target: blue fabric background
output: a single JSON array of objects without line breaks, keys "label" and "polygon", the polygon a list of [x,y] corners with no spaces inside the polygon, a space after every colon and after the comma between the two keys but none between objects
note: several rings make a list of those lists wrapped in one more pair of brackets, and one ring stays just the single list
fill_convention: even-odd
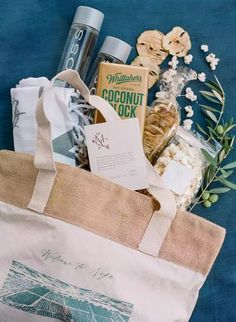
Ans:
[{"label": "blue fabric background", "polygon": [[[13,149],[11,118],[11,110],[9,90],[21,79],[30,76],[46,76],[50,78],[55,74],[69,29],[77,6],[82,5],[92,6],[104,12],[105,19],[98,43],[98,49],[106,35],[111,35],[122,39],[135,46],[137,36],[146,29],[158,29],[166,33],[175,25],[179,25],[187,29],[191,37],[193,47],[191,51],[194,57],[192,67],[199,71],[207,71],[208,77],[212,79],[213,75],[204,61],[204,55],[199,49],[200,44],[207,43],[212,51],[221,59],[217,74],[226,91],[227,105],[226,118],[230,116],[236,117],[236,66],[235,62],[236,46],[235,34],[236,30],[236,0],[142,0],[119,0],[115,1],[107,0],[87,0],[83,1],[67,0],[0,0],[0,6],[0,145],[0,149]],[[190,322],[236,322],[236,222],[235,201],[236,193],[232,191],[221,197],[219,203],[208,209],[197,207],[194,212],[227,228],[227,236],[222,250],[200,294],[199,300]],[[200,112],[196,112],[194,117],[201,121]],[[197,84],[192,87],[198,89],[202,88],[202,84]],[[130,60],[136,56],[134,48]],[[235,150],[232,154],[232,159],[236,159]],[[157,317],[157,321],[161,322],[161,317]],[[236,174],[234,178],[236,183]]]}]

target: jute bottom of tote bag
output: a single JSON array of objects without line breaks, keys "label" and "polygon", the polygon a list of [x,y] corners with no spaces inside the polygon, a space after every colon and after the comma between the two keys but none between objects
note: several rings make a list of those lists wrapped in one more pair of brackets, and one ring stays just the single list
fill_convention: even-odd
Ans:
[{"label": "jute bottom of tote bag", "polygon": [[[39,170],[34,167],[38,162],[36,153],[35,160],[29,155],[5,151],[0,151],[0,318],[1,322],[61,321],[88,322],[86,321],[111,322],[129,321],[134,322],[185,322],[189,320],[197,300],[199,290],[213,264],[222,244],[225,233],[224,229],[197,216],[184,212],[178,212],[173,218],[169,217],[162,202],[158,202],[147,196],[131,191],[85,171],[67,165],[59,164],[54,165],[57,172],[53,179],[51,173],[53,169],[42,164]],[[42,197],[37,205],[33,201],[38,192],[44,193],[50,190],[50,196],[40,213],[27,209],[31,205],[40,207],[46,200]],[[150,231],[155,242],[156,252],[153,256],[149,255],[146,241],[150,238]],[[48,176],[48,181],[43,180],[44,175]]]}]

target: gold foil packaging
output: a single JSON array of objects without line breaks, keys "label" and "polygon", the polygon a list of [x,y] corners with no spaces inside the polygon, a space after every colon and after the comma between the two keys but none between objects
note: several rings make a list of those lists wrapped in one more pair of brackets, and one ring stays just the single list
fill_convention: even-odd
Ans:
[{"label": "gold foil packaging", "polygon": [[[97,94],[110,103],[122,119],[138,117],[141,129],[141,133],[143,133],[146,111],[148,84],[148,78],[149,72],[148,68],[125,65],[108,63],[100,63],[97,90]],[[101,114],[96,110],[95,123],[100,123],[105,121]]]}]

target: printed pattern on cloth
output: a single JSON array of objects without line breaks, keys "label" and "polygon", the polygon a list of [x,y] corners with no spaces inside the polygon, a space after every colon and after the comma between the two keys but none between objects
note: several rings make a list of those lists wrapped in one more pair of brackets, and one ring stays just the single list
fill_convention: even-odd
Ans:
[{"label": "printed pattern on cloth", "polygon": [[13,128],[19,128],[18,124],[19,122],[20,116],[27,113],[23,112],[20,112],[19,107],[19,100],[18,100],[13,97],[12,100],[13,118],[12,116],[13,130],[15,129]]},{"label": "printed pattern on cloth", "polygon": [[90,290],[71,285],[30,268],[16,261],[13,261],[6,279],[0,292],[0,302],[20,310],[30,313],[57,319],[64,322],[77,322],[81,321],[86,322],[128,322],[133,308],[132,304],[116,299],[107,296]]}]

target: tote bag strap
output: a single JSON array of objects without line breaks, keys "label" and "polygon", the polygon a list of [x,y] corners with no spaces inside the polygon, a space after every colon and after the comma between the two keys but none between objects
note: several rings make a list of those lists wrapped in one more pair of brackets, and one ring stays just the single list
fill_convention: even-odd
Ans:
[{"label": "tote bag strap", "polygon": [[[90,91],[81,79],[78,73],[72,70],[66,70],[56,75],[51,82],[50,86],[45,89],[41,97],[38,101],[36,111],[36,119],[38,126],[37,132],[36,149],[34,160],[34,165],[38,170],[38,174],[36,179],[32,197],[27,207],[42,214],[48,201],[54,182],[56,175],[56,167],[53,158],[53,153],[51,131],[51,123],[49,113],[47,111],[56,99],[53,87],[53,83],[55,79],[59,79],[68,83],[79,92],[90,105],[99,110],[107,122],[120,120],[120,118],[111,105],[101,97],[94,95],[90,95]],[[160,209],[155,212],[145,232],[142,240],[139,246],[140,250],[151,255],[156,255],[159,249],[176,213],[176,205],[174,195],[165,186],[161,178],[155,171],[149,161],[146,159],[148,172],[149,192],[160,204]],[[66,104],[61,101],[62,108],[67,108]]]}]

